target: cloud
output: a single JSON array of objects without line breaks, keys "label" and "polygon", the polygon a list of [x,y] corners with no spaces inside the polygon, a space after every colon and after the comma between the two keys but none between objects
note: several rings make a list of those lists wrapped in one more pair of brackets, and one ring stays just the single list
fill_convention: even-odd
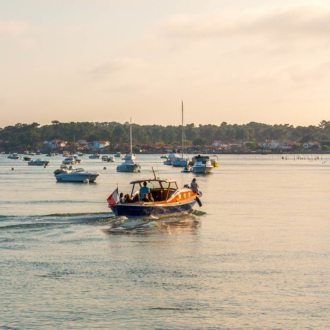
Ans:
[{"label": "cloud", "polygon": [[29,32],[30,28],[30,24],[28,22],[16,21],[0,21],[0,37],[4,37],[15,38],[21,37],[25,35]]},{"label": "cloud", "polygon": [[325,8],[305,7],[285,9],[279,9],[275,10],[251,12],[235,12],[217,11],[205,14],[197,15],[178,15],[167,18],[160,23],[160,35],[164,38],[171,40],[181,39],[192,42],[197,41],[214,39],[240,37],[260,37],[273,38],[291,41],[296,38],[317,38],[328,39],[330,31],[330,10]]},{"label": "cloud", "polygon": [[102,64],[95,67],[86,73],[90,80],[91,79],[96,80],[101,80],[105,79],[114,74],[120,72],[127,71],[141,67],[144,64],[141,60],[129,58],[115,58],[109,60]]}]

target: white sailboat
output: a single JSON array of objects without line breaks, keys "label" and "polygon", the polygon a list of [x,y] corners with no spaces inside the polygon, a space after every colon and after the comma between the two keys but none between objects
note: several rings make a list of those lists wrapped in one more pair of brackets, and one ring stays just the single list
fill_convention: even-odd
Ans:
[{"label": "white sailboat", "polygon": [[132,124],[130,119],[130,153],[125,156],[125,162],[120,165],[117,166],[117,172],[132,172],[137,173],[135,172],[140,172],[141,168],[141,166],[140,165],[135,163],[134,161],[135,157],[132,152]]},{"label": "white sailboat", "polygon": [[184,158],[184,141],[185,137],[184,126],[184,118],[183,101],[182,104],[182,146],[181,151],[182,153],[181,157],[179,157],[175,158],[172,162],[172,166],[175,167],[184,167],[188,165],[189,164],[189,160],[188,158]]}]

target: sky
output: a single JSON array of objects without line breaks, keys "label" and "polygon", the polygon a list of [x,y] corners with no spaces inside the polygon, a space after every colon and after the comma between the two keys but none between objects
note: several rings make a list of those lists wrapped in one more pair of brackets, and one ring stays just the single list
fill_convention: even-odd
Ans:
[{"label": "sky", "polygon": [[322,120],[330,120],[330,2],[321,0],[279,0],[273,1],[255,0],[0,0],[0,127],[16,124],[37,122],[43,125],[55,120],[63,122],[82,121],[102,122],[110,121],[127,122],[132,116],[132,121],[139,124],[179,125],[181,121],[181,101],[184,101],[185,123],[219,125],[223,122],[241,124],[253,121],[272,124],[316,125]]}]

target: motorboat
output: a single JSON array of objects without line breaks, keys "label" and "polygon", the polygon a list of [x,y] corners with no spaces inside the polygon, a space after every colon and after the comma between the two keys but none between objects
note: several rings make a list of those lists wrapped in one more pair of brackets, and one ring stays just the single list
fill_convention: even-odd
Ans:
[{"label": "motorboat", "polygon": [[113,156],[116,157],[122,157],[122,154],[119,152],[118,152]]},{"label": "motorboat", "polygon": [[41,155],[41,152],[37,152],[36,155]]},{"label": "motorboat", "polygon": [[168,179],[160,179],[155,177],[154,179],[139,180],[130,182],[133,185],[132,190],[132,197],[140,193],[140,189],[143,185],[145,181],[154,201],[145,202],[141,201],[126,203],[120,203],[118,196],[118,187],[107,199],[109,207],[116,216],[124,216],[128,218],[132,218],[156,216],[162,216],[180,214],[192,212],[196,201],[201,207],[202,205],[200,200],[202,197],[202,193],[195,194],[189,187],[179,188],[176,180]]},{"label": "motorboat", "polygon": [[141,166],[138,164],[134,162],[135,157],[133,153],[132,152],[132,124],[130,119],[130,153],[125,156],[125,162],[120,165],[117,166],[117,172],[134,172],[132,173],[140,172],[141,170]]},{"label": "motorboat", "polygon": [[57,182],[82,182],[86,183],[91,182],[95,182],[95,181],[100,174],[95,172],[87,172],[82,168],[77,168],[79,169],[74,169],[67,171],[63,171],[62,173],[55,175]]},{"label": "motorboat", "polygon": [[177,157],[179,158],[175,158],[172,162],[172,166],[175,167],[184,167],[188,165],[189,163],[189,159],[187,158],[183,158]]},{"label": "motorboat", "polygon": [[135,159],[135,154],[131,153],[127,154],[126,154],[124,158],[124,160],[130,159],[134,161]]},{"label": "motorboat", "polygon": [[79,157],[83,157],[85,155],[81,152],[79,152],[78,155]]},{"label": "motorboat", "polygon": [[24,156],[23,160],[26,161],[31,161],[32,158],[29,156]]},{"label": "motorboat", "polygon": [[197,173],[204,174],[212,172],[212,171],[214,167],[212,165],[210,160],[205,161],[207,162],[199,161],[197,161],[193,167],[193,173]]},{"label": "motorboat", "polygon": [[62,157],[66,157],[66,158],[70,156],[70,153],[66,151],[64,153],[63,151]]},{"label": "motorboat", "polygon": [[91,155],[90,154],[89,159],[98,159],[102,156],[101,155],[96,153],[96,154]]},{"label": "motorboat", "polygon": [[203,161],[201,162],[206,163],[208,161],[210,161],[212,166],[214,167],[218,167],[218,157],[214,155],[210,156],[214,158],[211,158],[208,156],[198,155],[192,158],[193,165],[194,164],[199,161]]},{"label": "motorboat", "polygon": [[7,157],[8,159],[12,159],[17,160],[21,158],[21,156],[20,156],[16,153],[14,153],[12,154]]},{"label": "motorboat", "polygon": [[64,172],[65,171],[69,171],[73,170],[72,166],[68,167],[67,165],[61,164],[59,169],[57,169],[54,171],[54,175],[60,174]]},{"label": "motorboat", "polygon": [[28,155],[32,156],[37,155],[33,152],[30,152]]},{"label": "motorboat", "polygon": [[130,159],[126,159],[125,162],[120,165],[117,166],[117,172],[135,172],[133,173],[140,172],[141,170],[141,166],[138,164],[134,163],[134,161]]},{"label": "motorboat", "polygon": [[102,156],[102,161],[107,161],[108,160],[108,156]]},{"label": "motorboat", "polygon": [[44,161],[44,160],[40,158],[36,160],[32,160],[28,162],[28,165],[41,166],[47,166],[49,163],[49,161]]},{"label": "motorboat", "polygon": [[172,165],[172,161],[178,157],[173,153],[171,154],[167,157],[166,161],[164,161],[164,165]]},{"label": "motorboat", "polygon": [[167,156],[165,155],[163,155],[159,158],[163,159],[167,159]]},{"label": "motorboat", "polygon": [[70,156],[66,158],[62,161],[62,164],[67,165],[72,165],[76,164],[76,161],[74,157],[72,156]]},{"label": "motorboat", "polygon": [[115,162],[115,158],[113,156],[109,156],[108,158],[107,156],[107,162]]},{"label": "motorboat", "polygon": [[55,153],[50,153],[46,155],[47,157],[51,157],[55,156]]},{"label": "motorboat", "polygon": [[185,173],[191,173],[193,169],[192,168],[192,167],[188,165],[186,166],[185,166],[183,170],[180,172]]},{"label": "motorboat", "polygon": [[73,157],[76,163],[81,163],[82,159],[78,157],[79,156],[75,154],[70,157]]}]

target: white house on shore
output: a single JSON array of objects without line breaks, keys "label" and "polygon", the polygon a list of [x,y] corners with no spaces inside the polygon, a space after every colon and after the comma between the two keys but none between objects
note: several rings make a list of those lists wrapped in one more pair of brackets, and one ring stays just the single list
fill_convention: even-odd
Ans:
[{"label": "white house on shore", "polygon": [[94,144],[94,149],[99,149],[104,148],[110,145],[110,142],[108,141],[95,141]]},{"label": "white house on shore", "polygon": [[48,147],[53,148],[51,149],[61,148],[65,147],[67,144],[67,142],[62,140],[54,140],[50,141],[44,141],[44,145],[46,145]]}]

